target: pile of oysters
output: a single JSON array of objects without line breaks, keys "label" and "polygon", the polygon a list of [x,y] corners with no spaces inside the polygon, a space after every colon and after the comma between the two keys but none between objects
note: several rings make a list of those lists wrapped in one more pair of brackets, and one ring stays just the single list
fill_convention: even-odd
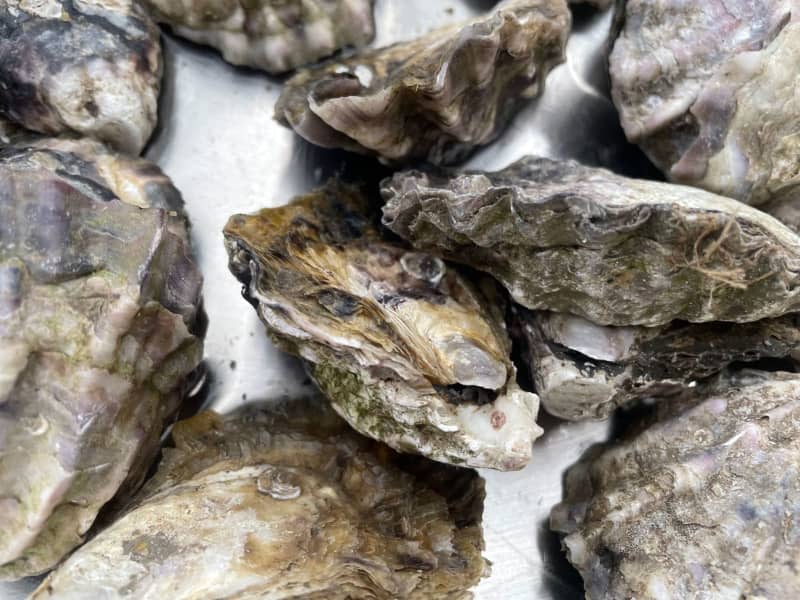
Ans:
[{"label": "pile of oysters", "polygon": [[[44,575],[31,599],[462,599],[491,571],[481,530],[486,488],[477,469],[520,470],[536,455],[539,409],[566,421],[615,419],[621,424],[612,441],[591,447],[564,475],[564,495],[549,520],[590,599],[785,599],[800,593],[800,0],[619,0],[575,8],[563,0],[502,0],[476,17],[378,48],[373,10],[401,0],[0,0],[0,582]],[[203,281],[182,196],[166,173],[141,156],[157,126],[164,62],[158,23],[179,37],[212,47],[229,63],[285,77],[274,118],[313,146],[357,154],[387,176],[380,183],[334,179],[276,207],[230,216],[222,234],[233,278],[213,284],[239,286],[277,348],[298,358],[317,391],[309,396],[247,405],[226,414],[201,409],[205,396]],[[573,11],[613,10],[607,54],[610,94],[626,138],[641,149],[663,178],[637,179],[571,160],[525,155],[498,171],[467,170],[458,165],[501,137],[522,110],[533,110],[552,70],[564,69]]]}]

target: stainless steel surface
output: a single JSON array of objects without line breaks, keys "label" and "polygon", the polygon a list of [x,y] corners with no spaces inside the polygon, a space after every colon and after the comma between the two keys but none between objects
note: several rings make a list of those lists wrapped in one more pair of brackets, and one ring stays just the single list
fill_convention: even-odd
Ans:
[{"label": "stainless steel surface", "polygon": [[[209,372],[207,404],[225,412],[245,402],[295,396],[309,389],[298,363],[278,352],[267,341],[254,311],[241,299],[239,285],[228,272],[221,231],[228,215],[283,204],[292,196],[307,191],[334,173],[361,180],[375,180],[384,172],[374,161],[314,148],[272,120],[272,109],[280,91],[280,80],[226,65],[214,52],[166,36],[167,65],[158,134],[146,153],[170,175],[183,193],[193,225],[193,235],[205,279],[205,304],[209,319],[206,355]],[[485,519],[486,555],[493,563],[493,574],[476,589],[477,599],[568,599],[582,597],[580,582],[559,551],[558,540],[547,530],[548,509],[561,498],[561,473],[592,443],[606,439],[609,423],[563,423],[542,415],[547,434],[536,443],[534,459],[525,470],[515,473],[484,472],[489,487]],[[625,142],[612,105],[608,100],[604,50],[611,14],[598,14],[583,5],[575,10],[574,30],[569,43],[567,62],[551,72],[543,97],[521,112],[503,137],[471,158],[468,167],[498,168],[527,153],[575,158],[590,164],[606,165],[623,174],[654,174],[640,153]],[[490,8],[495,2],[474,0],[377,0],[378,45],[417,35],[432,26],[453,21]],[[31,589],[32,581],[0,587],[0,598],[18,598]]]}]

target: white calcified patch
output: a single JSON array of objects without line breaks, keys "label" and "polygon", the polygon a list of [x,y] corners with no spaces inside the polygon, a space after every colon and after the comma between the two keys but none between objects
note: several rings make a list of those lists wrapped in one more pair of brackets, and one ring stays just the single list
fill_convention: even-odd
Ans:
[{"label": "white calcified patch", "polygon": [[548,338],[557,343],[594,359],[611,362],[618,362],[629,357],[628,351],[635,340],[637,328],[629,327],[613,327],[597,325],[583,318],[557,313],[543,313],[540,317],[542,326]]}]

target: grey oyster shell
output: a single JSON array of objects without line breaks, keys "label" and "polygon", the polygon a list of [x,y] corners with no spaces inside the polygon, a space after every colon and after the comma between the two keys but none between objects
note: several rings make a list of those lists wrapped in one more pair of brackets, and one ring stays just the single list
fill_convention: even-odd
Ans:
[{"label": "grey oyster shell", "polygon": [[186,600],[204,598],[293,598],[337,600],[356,598],[453,600],[472,597],[468,590],[488,573],[488,564],[481,556],[484,483],[475,471],[438,464],[418,457],[398,455],[385,446],[357,435],[332,413],[300,401],[301,409],[284,409],[284,414],[247,409],[226,417],[208,412],[177,424],[173,431],[176,448],[166,450],[158,471],[133,502],[130,511],[78,550],[41,585],[33,600],[121,598]]},{"label": "grey oyster shell", "polygon": [[224,230],[231,271],[243,282],[245,296],[254,304],[273,341],[284,350],[305,359],[310,376],[330,400],[334,407],[355,429],[398,450],[417,453],[441,462],[505,470],[522,468],[530,459],[532,443],[542,432],[535,422],[539,398],[518,388],[502,311],[493,287],[478,289],[439,259],[381,238],[364,196],[357,189],[334,182],[281,208],[265,209],[253,216],[233,215]]},{"label": "grey oyster shell", "polygon": [[671,180],[700,187],[753,204],[800,197],[800,88],[797,84],[797,66],[800,62],[800,3],[796,0],[630,0],[620,3],[621,30],[610,55],[611,92],[628,139],[639,144]]},{"label": "grey oyster shell", "polygon": [[348,46],[360,47],[365,45],[374,37],[373,0],[205,0],[201,2],[186,2],[182,0],[145,0],[158,21],[171,25],[177,34],[190,40],[217,48],[229,63],[262,69],[270,73],[281,73],[316,61]]},{"label": "grey oyster shell", "polygon": [[569,420],[608,418],[616,408],[644,398],[664,398],[688,391],[734,362],[752,362],[766,358],[788,358],[800,348],[800,315],[795,314],[743,324],[714,322],[697,324],[678,321],[659,327],[617,327],[596,325],[580,317],[557,313],[535,312],[518,307],[515,311],[518,331],[525,358],[543,407],[551,414]]},{"label": "grey oyster shell", "polygon": [[659,405],[660,419],[618,443],[593,448],[565,476],[565,500],[552,511],[551,527],[567,536],[562,540],[569,559],[583,576],[587,600],[649,599],[780,600],[800,597],[800,578],[795,567],[800,548],[800,472],[800,375],[784,373],[741,372],[703,398]]},{"label": "grey oyster shell", "polygon": [[276,118],[312,143],[329,148],[343,148],[354,152],[377,155],[386,163],[395,163],[423,159],[436,164],[455,162],[464,158],[477,146],[491,142],[514,115],[520,104],[538,93],[549,70],[562,61],[571,19],[565,0],[511,0],[500,4],[492,13],[464,24],[435,30],[418,39],[375,50],[371,50],[300,72],[287,82],[275,110]]},{"label": "grey oyster shell", "polygon": [[52,135],[71,133],[87,136],[106,142],[115,148],[133,154],[140,154],[155,127],[162,66],[159,30],[135,0],[3,0],[0,4],[0,117],[5,117],[31,130]]},{"label": "grey oyster shell", "polygon": [[800,238],[774,218],[733,200],[691,187],[628,178],[573,162],[527,157],[498,172],[471,172],[453,175],[428,174],[417,171],[400,172],[383,182],[384,225],[419,248],[491,273],[507,287],[515,301],[527,307],[574,314],[601,325],[662,325],[678,319],[694,322],[717,321],[748,322],[800,310]]},{"label": "grey oyster shell", "polygon": [[14,579],[48,570],[80,543],[101,508],[117,494],[124,496],[140,484],[157,451],[161,433],[179,405],[191,374],[202,360],[202,342],[197,332],[201,277],[188,252],[185,221],[177,211],[180,195],[157,167],[145,161],[112,154],[98,142],[44,139],[27,145],[13,145],[0,150],[0,524],[0,579]]}]

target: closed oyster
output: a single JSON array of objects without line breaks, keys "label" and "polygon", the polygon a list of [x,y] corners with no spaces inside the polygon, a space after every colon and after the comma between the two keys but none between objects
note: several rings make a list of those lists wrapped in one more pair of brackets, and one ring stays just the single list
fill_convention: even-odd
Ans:
[{"label": "closed oyster", "polygon": [[506,286],[515,300],[528,308],[570,313],[603,325],[663,325],[675,320],[748,322],[800,310],[800,238],[772,217],[733,200],[690,187],[628,178],[573,162],[527,157],[496,173],[472,172],[449,176],[410,171],[398,173],[383,182],[384,224],[422,251],[432,251],[491,273]]},{"label": "closed oyster", "polygon": [[182,600],[192,598],[310,598],[337,600],[363,598],[452,600],[472,597],[468,591],[489,569],[481,554],[484,483],[475,471],[442,465],[416,457],[402,456],[349,430],[339,418],[309,402],[298,402],[299,408],[284,408],[284,415],[249,408],[227,417],[208,412],[177,424],[173,431],[176,448],[167,450],[157,473],[138,496],[126,514],[77,551],[43,583],[32,599],[123,598]]},{"label": "closed oyster", "polygon": [[26,145],[13,145],[0,150],[0,524],[0,579],[13,579],[49,570],[80,542],[101,508],[119,492],[122,496],[140,484],[158,448],[160,435],[182,399],[189,375],[201,361],[202,343],[196,330],[201,276],[187,251],[186,224],[177,211],[180,195],[157,167],[144,161],[112,154],[97,142],[46,139]]},{"label": "closed oyster", "polygon": [[438,164],[459,161],[477,146],[491,142],[513,116],[521,103],[537,94],[549,70],[562,61],[571,20],[565,0],[510,0],[500,4],[494,12],[464,24],[437,29],[416,40],[362,53],[301,72],[288,81],[276,106],[276,118],[312,143],[329,148],[343,148],[354,152],[378,155],[384,162],[393,163],[422,159]]},{"label": "closed oyster", "polygon": [[797,515],[800,496],[800,375],[784,373],[741,372],[702,399],[662,404],[660,420],[616,444],[592,448],[565,476],[565,501],[553,509],[550,526],[566,535],[563,542],[569,559],[582,575],[588,600],[693,598],[722,600],[759,599],[777,600],[800,597],[800,579],[795,566],[800,547],[800,520]]},{"label": "closed oyster", "polygon": [[518,307],[515,311],[526,360],[543,406],[553,415],[570,420],[607,418],[618,407],[642,398],[671,396],[689,390],[734,362],[751,362],[765,358],[787,358],[800,348],[800,315],[795,314],[749,323],[725,323],[715,322],[696,324],[677,321],[661,327],[616,327],[596,325],[579,317],[557,313],[535,312]]},{"label": "closed oyster", "polygon": [[518,388],[509,355],[510,345],[498,301],[489,299],[492,290],[480,291],[439,259],[382,239],[359,190],[332,182],[324,188],[278,209],[266,209],[252,216],[233,215],[224,230],[231,271],[245,284],[244,295],[253,303],[277,346],[306,360],[308,372],[336,409],[355,429],[400,451],[415,452],[439,461],[500,469],[521,469],[530,459],[532,441],[542,432],[535,422],[539,398]]},{"label": "closed oyster", "polygon": [[638,143],[671,180],[700,187],[753,204],[800,197],[800,94],[796,67],[800,62],[800,3],[796,0],[694,0],[682,1],[630,0],[620,3],[621,29],[610,57],[611,92],[629,140]]},{"label": "closed oyster", "polygon": [[364,46],[374,37],[373,0],[255,0],[207,0],[197,3],[178,0],[146,0],[158,21],[172,25],[177,34],[190,40],[217,48],[229,63],[262,69],[271,73],[280,73],[314,62],[346,46]]},{"label": "closed oyster", "polygon": [[32,130],[47,134],[74,133],[99,139],[120,150],[135,154],[140,153],[155,127],[162,63],[158,28],[134,0],[36,0],[3,0],[0,4],[0,115]]}]

